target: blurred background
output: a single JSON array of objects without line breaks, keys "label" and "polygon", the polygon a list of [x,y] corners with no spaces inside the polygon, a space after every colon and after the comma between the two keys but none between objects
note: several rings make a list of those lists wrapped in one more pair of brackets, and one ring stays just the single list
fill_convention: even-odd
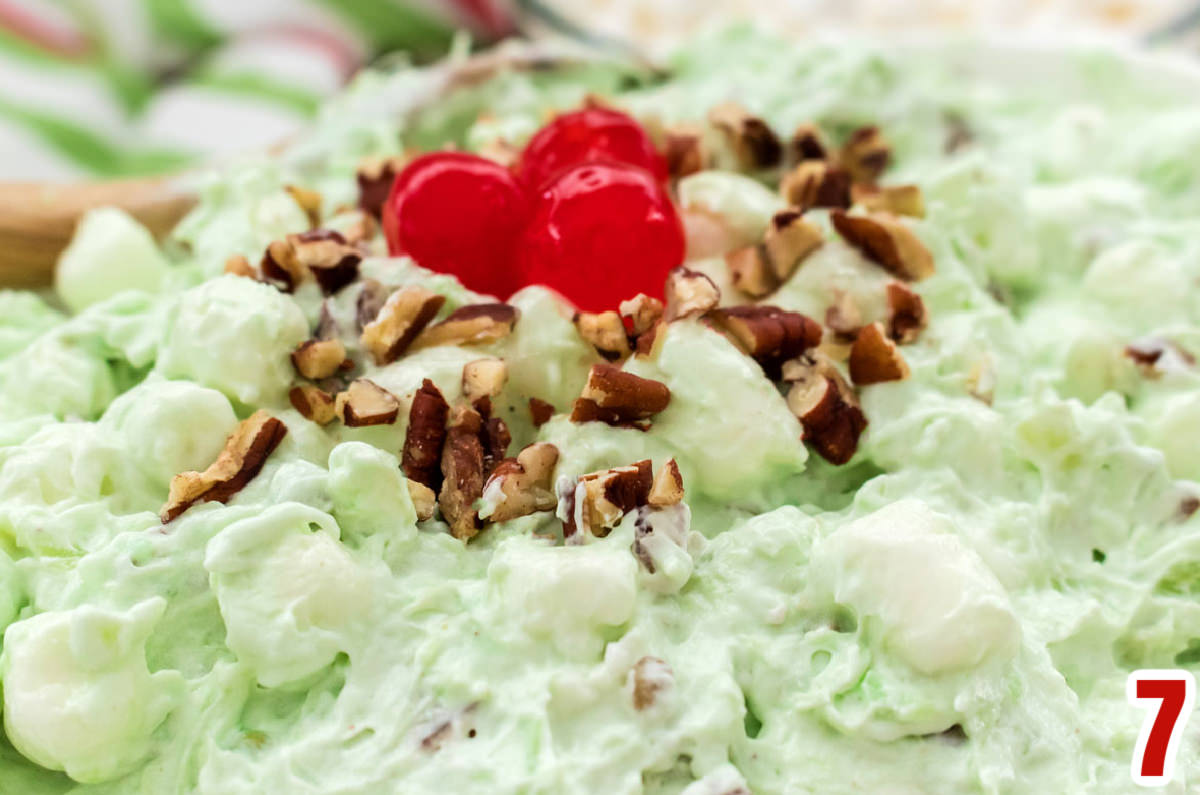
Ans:
[{"label": "blurred background", "polygon": [[633,45],[651,54],[664,51],[689,34],[736,19],[750,19],[799,37],[831,30],[887,31],[924,29],[1070,31],[1196,43],[1192,29],[1200,15],[1188,13],[1195,0],[0,0],[0,180],[110,179],[171,172],[208,157],[259,148],[282,140],[312,117],[323,99],[336,91],[360,68],[382,57],[428,61],[457,48],[478,47],[507,36],[566,36]]}]

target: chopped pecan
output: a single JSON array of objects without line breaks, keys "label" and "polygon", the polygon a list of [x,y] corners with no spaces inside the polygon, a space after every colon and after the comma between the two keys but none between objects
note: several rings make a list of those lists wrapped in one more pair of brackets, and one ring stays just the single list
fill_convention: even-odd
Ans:
[{"label": "chopped pecan", "polygon": [[790,159],[794,162],[800,162],[810,160],[827,160],[828,152],[820,132],[816,125],[811,123],[802,123],[796,129],[789,142]]},{"label": "chopped pecan", "polygon": [[418,521],[425,521],[432,518],[437,504],[437,496],[431,488],[424,484],[407,478],[406,484]]},{"label": "chopped pecan", "polygon": [[651,417],[665,409],[670,401],[670,391],[665,384],[629,373],[609,364],[595,364],[590,370],[588,380],[580,396],[576,401],[571,416],[573,422],[601,421],[613,425],[632,425],[643,427]]},{"label": "chopped pecan", "polygon": [[708,165],[710,156],[704,141],[703,129],[698,125],[682,124],[667,127],[665,134],[664,152],[670,176],[677,179],[704,170]]},{"label": "chopped pecan", "polygon": [[390,158],[374,158],[361,162],[356,174],[359,191],[359,206],[366,212],[377,218],[381,217],[383,207],[396,176],[403,169],[403,159],[396,157]]},{"label": "chopped pecan", "polygon": [[261,409],[242,422],[227,439],[224,448],[213,463],[203,472],[182,472],[171,480],[168,499],[159,514],[164,525],[176,518],[193,505],[202,501],[226,502],[258,474],[267,458],[288,432],[286,425]]},{"label": "chopped pecan", "polygon": [[796,357],[820,343],[822,334],[821,325],[804,315],[783,310],[775,306],[748,305],[722,308],[713,311],[710,316],[715,326],[729,335],[738,346],[761,365],[768,376],[773,379],[777,377],[783,362]]},{"label": "chopped pecan", "polygon": [[367,278],[362,281],[360,292],[356,300],[356,324],[358,333],[361,334],[365,326],[376,320],[389,295],[387,288],[375,279]]},{"label": "chopped pecan", "polygon": [[886,290],[888,308],[887,323],[888,336],[900,344],[907,344],[915,341],[928,322],[927,311],[921,296],[901,282],[896,281],[888,283]]},{"label": "chopped pecan", "polygon": [[855,338],[863,324],[862,314],[857,303],[849,292],[837,291],[835,303],[826,309],[825,320],[825,325],[843,340]]},{"label": "chopped pecan", "polygon": [[377,365],[384,365],[394,361],[407,351],[445,303],[445,297],[419,286],[411,285],[400,289],[390,295],[374,319],[363,327],[361,338],[362,344],[372,355]]},{"label": "chopped pecan", "polygon": [[888,338],[881,323],[875,322],[861,328],[851,349],[849,360],[849,369],[852,381],[859,386],[906,379],[909,375],[909,367],[900,353],[895,342]]},{"label": "chopped pecan", "polygon": [[575,325],[581,337],[595,348],[600,355],[611,361],[622,359],[630,355],[632,351],[624,322],[618,312],[610,310],[599,313],[577,313],[574,320]]},{"label": "chopped pecan", "polygon": [[507,450],[512,440],[511,434],[506,424],[501,418],[490,415],[490,406],[484,406],[485,410],[480,410],[483,422],[480,432],[480,439],[484,454],[484,462],[483,471],[485,476],[490,475],[497,464],[507,456]]},{"label": "chopped pecan", "polygon": [[552,444],[541,442],[526,446],[516,457],[503,460],[497,465],[484,485],[482,499],[487,509],[483,518],[492,522],[501,522],[538,512],[555,510],[557,499],[553,489],[553,474],[559,455],[557,448]]},{"label": "chopped pecan", "polygon": [[244,255],[236,254],[229,257],[224,264],[224,273],[252,279],[258,279],[258,272]]},{"label": "chopped pecan", "polygon": [[1157,378],[1168,372],[1175,372],[1192,367],[1196,364],[1196,359],[1192,354],[1172,341],[1157,337],[1148,337],[1131,343],[1125,347],[1124,352],[1139,368],[1143,375],[1149,378]]},{"label": "chopped pecan", "polygon": [[780,193],[788,204],[801,210],[807,210],[813,208],[849,208],[851,204],[851,178],[847,171],[821,160],[804,160],[784,176],[780,184]]},{"label": "chopped pecan", "polygon": [[779,282],[770,263],[768,261],[763,245],[750,245],[730,252],[725,255],[726,265],[730,272],[732,284],[739,291],[755,298],[764,297],[778,288]]},{"label": "chopped pecan", "polygon": [[817,355],[807,354],[784,364],[783,379],[791,385],[786,398],[789,408],[800,421],[804,430],[803,439],[812,445],[818,454],[836,466],[850,461],[857,449],[858,440],[868,424],[855,393],[831,362]]},{"label": "chopped pecan", "polygon": [[666,303],[663,318],[669,322],[683,318],[702,315],[716,307],[720,299],[720,291],[709,277],[699,272],[680,266],[671,270],[668,275],[665,287]]},{"label": "chopped pecan", "polygon": [[766,230],[763,241],[763,247],[777,282],[782,283],[788,280],[795,272],[803,261],[823,244],[823,237],[820,227],[804,218],[801,213],[793,209],[776,212]]},{"label": "chopped pecan", "polygon": [[742,106],[735,102],[725,102],[711,109],[708,115],[710,121],[726,138],[736,158],[740,169],[750,171],[773,167],[781,163],[783,152],[782,144],[772,129],[760,118],[752,115]]},{"label": "chopped pecan", "polygon": [[877,181],[891,161],[891,149],[878,127],[873,125],[860,128],[852,133],[840,151],[838,158],[839,162],[850,174],[854,182],[871,184]]},{"label": "chopped pecan", "polygon": [[330,299],[326,298],[322,302],[317,325],[314,331],[314,337],[318,340],[332,340],[339,337],[340,333],[340,325],[334,316],[331,308]]},{"label": "chopped pecan", "polygon": [[399,402],[391,392],[365,378],[359,378],[351,382],[346,390],[337,394],[335,401],[335,412],[347,427],[359,427],[394,423],[399,413]]},{"label": "chopped pecan", "polygon": [[634,345],[635,353],[639,356],[653,358],[656,354],[656,350],[659,342],[665,337],[660,333],[666,324],[662,319],[648,330],[637,337],[635,347]]},{"label": "chopped pecan", "polygon": [[413,350],[444,345],[481,345],[498,341],[511,333],[518,318],[518,313],[515,307],[502,303],[489,303],[464,306],[454,311],[443,321],[427,328],[416,337],[411,346]]},{"label": "chopped pecan", "polygon": [[349,244],[341,233],[331,230],[315,230],[288,237],[297,261],[312,274],[325,294],[335,293],[357,279],[362,255],[356,247]]},{"label": "chopped pecan", "polygon": [[470,403],[475,404],[479,401],[497,396],[503,388],[507,380],[508,370],[506,362],[501,359],[481,359],[466,363],[463,368],[462,377],[462,390],[464,398]]},{"label": "chopped pecan", "polygon": [[300,264],[291,240],[287,238],[270,242],[258,267],[263,278],[283,290],[290,292],[307,279],[310,275],[309,271]]},{"label": "chopped pecan", "polygon": [[901,221],[895,216],[887,213],[876,213],[865,215],[850,215],[840,210],[834,210],[831,216],[835,229],[851,245],[857,248],[869,259],[877,263],[892,274],[909,281],[918,281],[932,275],[936,271],[932,256],[918,237]]},{"label": "chopped pecan", "polygon": [[336,417],[334,397],[324,390],[314,385],[305,384],[293,387],[289,392],[289,400],[295,409],[304,417],[320,425],[326,425]]},{"label": "chopped pecan", "polygon": [[443,516],[449,525],[453,536],[461,540],[469,540],[479,532],[481,523],[474,504],[482,497],[484,482],[484,450],[480,437],[484,422],[479,412],[467,405],[458,405],[452,410],[441,459],[441,471],[444,478],[438,501]]},{"label": "chopped pecan", "polygon": [[440,465],[446,433],[446,424],[450,408],[441,392],[431,380],[425,379],[414,395],[402,455],[402,469],[409,479],[423,484],[436,491],[441,483]]},{"label": "chopped pecan", "polygon": [[854,204],[862,207],[869,212],[886,212],[894,214],[920,218],[925,218],[926,211],[922,191],[918,185],[878,186],[855,184],[851,190],[851,196]]},{"label": "chopped pecan", "polygon": [[639,337],[656,325],[663,315],[664,311],[664,304],[657,299],[640,292],[633,298],[621,302],[619,306],[619,313],[628,326],[629,333],[635,337]]},{"label": "chopped pecan", "polygon": [[531,397],[528,402],[532,424],[537,428],[549,421],[555,413],[555,409],[553,405],[548,402],[535,397]]},{"label": "chopped pecan", "polygon": [[323,198],[320,192],[293,185],[286,185],[285,190],[305,214],[308,219],[310,227],[314,229],[319,226],[321,218],[321,209]]},{"label": "chopped pecan", "polygon": [[346,351],[342,341],[335,339],[325,340],[311,339],[300,344],[290,357],[297,372],[306,379],[317,380],[329,377],[338,372],[346,358]]},{"label": "chopped pecan", "polygon": [[648,459],[629,466],[619,467],[583,475],[571,492],[573,499],[564,519],[564,536],[570,537],[581,530],[595,537],[601,537],[618,524],[626,513],[646,504],[653,482],[652,466]]},{"label": "chopped pecan", "polygon": [[647,498],[647,505],[658,508],[672,506],[681,502],[684,496],[684,490],[681,472],[674,458],[670,458],[660,469],[655,477]]}]

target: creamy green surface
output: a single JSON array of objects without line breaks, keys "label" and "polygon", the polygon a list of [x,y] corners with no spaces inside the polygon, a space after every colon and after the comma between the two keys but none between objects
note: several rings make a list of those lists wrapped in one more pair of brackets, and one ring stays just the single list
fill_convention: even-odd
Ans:
[{"label": "creamy green surface", "polygon": [[[423,74],[367,75],[285,159],[243,164],[206,184],[202,204],[159,252],[129,219],[105,212],[86,222],[59,278],[63,313],[32,294],[0,292],[0,611],[4,738],[0,738],[0,793],[724,793],[1130,792],[1129,759],[1143,715],[1125,703],[1125,677],[1134,668],[1200,665],[1200,517],[1181,518],[1180,503],[1200,487],[1200,372],[1184,364],[1148,380],[1122,352],[1128,342],[1157,335],[1200,353],[1200,113],[1184,90],[1134,68],[1119,54],[1086,49],[1050,57],[1060,79],[1021,81],[1017,56],[970,73],[977,47],[792,46],[736,31],[682,52],[668,83],[628,88],[617,66],[560,75],[507,75],[449,98],[396,135],[395,111],[426,87]],[[547,107],[569,107],[590,90],[607,94],[645,119],[699,119],[714,102],[736,96],[782,131],[811,118],[833,134],[878,122],[898,149],[890,181],[921,184],[930,213],[914,227],[936,256],[938,274],[917,286],[931,313],[930,327],[905,352],[913,377],[861,390],[870,426],[852,463],[838,469],[805,451],[797,422],[757,366],[719,335],[689,320],[670,327],[659,358],[627,365],[670,386],[673,400],[647,433],[554,419],[535,432],[523,409],[531,395],[567,410],[596,358],[552,296],[533,287],[514,298],[522,314],[512,337],[483,351],[507,359],[511,378],[499,404],[519,446],[540,439],[560,447],[560,476],[673,455],[683,471],[692,534],[654,551],[662,565],[650,576],[630,553],[634,519],[587,546],[551,544],[559,521],[544,513],[492,527],[465,545],[436,521],[418,525],[397,460],[413,390],[428,376],[454,401],[463,365],[481,349],[431,348],[366,374],[401,397],[401,421],[390,427],[320,429],[289,406],[290,352],[315,326],[321,297],[311,284],[294,296],[219,272],[232,252],[258,259],[269,240],[307,225],[282,184],[319,187],[329,208],[354,198],[353,168],[361,155],[452,138],[467,144],[530,133]],[[257,478],[227,505],[201,504],[164,529],[157,516],[172,475],[211,463],[237,420],[265,407],[290,429]],[[850,291],[876,319],[884,276],[834,236],[771,301],[821,318],[837,289]],[[685,180],[681,200],[756,232],[776,206],[773,194],[738,176],[714,172]],[[419,282],[448,295],[447,310],[473,298],[452,280],[382,256],[362,269],[391,287]],[[645,711],[632,706],[633,668],[645,656],[660,658],[658,699]],[[1195,723],[1181,744],[1174,793],[1200,782]],[[330,302],[352,351],[356,286]],[[944,152],[948,117],[962,118],[977,140],[956,154]]]}]

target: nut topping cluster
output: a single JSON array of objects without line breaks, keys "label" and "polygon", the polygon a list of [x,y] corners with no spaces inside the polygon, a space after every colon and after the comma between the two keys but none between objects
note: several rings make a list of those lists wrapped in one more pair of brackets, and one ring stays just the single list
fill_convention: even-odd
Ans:
[{"label": "nut topping cluster", "polygon": [[[651,460],[643,460],[627,466],[616,467],[586,474],[575,480],[565,479],[559,484],[558,513],[563,522],[564,539],[581,542],[585,537],[599,538],[605,536],[622,521],[625,515],[633,511],[669,511],[682,503],[685,494],[678,464],[671,458],[654,475]],[[633,552],[638,553],[636,541]]]}]

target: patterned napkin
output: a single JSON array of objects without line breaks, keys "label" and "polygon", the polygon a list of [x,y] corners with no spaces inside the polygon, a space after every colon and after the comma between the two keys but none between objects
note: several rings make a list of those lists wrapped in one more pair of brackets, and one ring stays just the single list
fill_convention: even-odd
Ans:
[{"label": "patterned napkin", "polygon": [[512,33],[514,17],[506,0],[109,0],[0,0],[0,180],[108,179],[170,171],[202,157],[265,147],[283,139],[312,117],[323,98],[339,90],[351,74],[379,53],[402,50],[414,58],[433,58],[445,53],[460,30],[483,42]]}]

